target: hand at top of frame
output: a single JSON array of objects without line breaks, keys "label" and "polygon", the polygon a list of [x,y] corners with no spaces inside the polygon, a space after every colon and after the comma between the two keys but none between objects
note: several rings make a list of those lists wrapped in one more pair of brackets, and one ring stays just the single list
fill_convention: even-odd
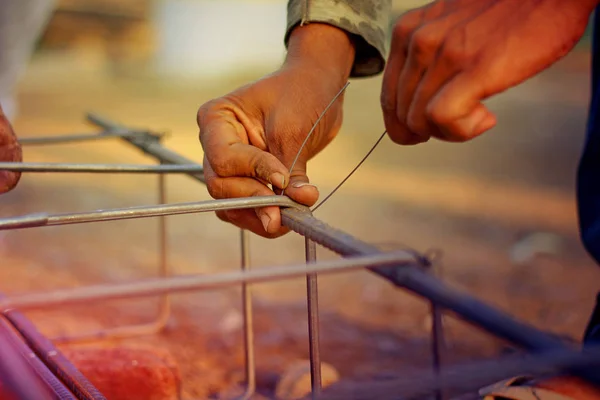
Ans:
[{"label": "hand at top of frame", "polygon": [[482,104],[483,100],[518,84],[542,71],[569,52],[582,36],[597,0],[439,0],[429,5],[412,11],[401,17],[394,27],[389,61],[385,71],[381,101],[386,127],[392,140],[399,144],[410,145],[428,141],[432,137],[459,143],[474,138],[496,125],[495,116]]},{"label": "hand at top of frame", "polygon": [[[343,31],[327,25],[312,24],[296,28],[291,34],[286,61],[279,70],[255,82],[205,104],[200,108],[197,119],[200,130],[200,140],[204,150],[204,172],[209,193],[216,199],[271,195],[284,189],[286,195],[298,202],[310,206],[317,201],[319,194],[317,188],[310,184],[306,171],[306,163],[334,139],[342,124],[342,95],[325,115],[311,136],[290,174],[289,170],[304,140],[318,117],[344,85],[349,76],[354,57],[354,49],[350,39]],[[273,238],[285,234],[288,230],[281,227],[281,215],[278,207],[265,207],[254,210],[234,210],[217,212],[219,218],[265,237]]]},{"label": "hand at top of frame", "polygon": [[[18,162],[22,161],[22,154],[21,147],[15,135],[11,125],[0,106],[0,162]],[[0,194],[10,191],[18,184],[20,177],[20,172],[0,171]]]}]

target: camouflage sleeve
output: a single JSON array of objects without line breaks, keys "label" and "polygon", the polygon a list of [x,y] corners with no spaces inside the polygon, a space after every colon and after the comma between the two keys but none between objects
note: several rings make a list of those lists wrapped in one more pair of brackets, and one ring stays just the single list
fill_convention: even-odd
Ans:
[{"label": "camouflage sleeve", "polygon": [[290,33],[296,26],[314,22],[326,23],[340,28],[355,36],[356,56],[351,75],[353,77],[360,77],[376,75],[383,70],[387,51],[387,37],[390,24],[391,0],[288,0],[287,27],[285,42],[287,46]]}]

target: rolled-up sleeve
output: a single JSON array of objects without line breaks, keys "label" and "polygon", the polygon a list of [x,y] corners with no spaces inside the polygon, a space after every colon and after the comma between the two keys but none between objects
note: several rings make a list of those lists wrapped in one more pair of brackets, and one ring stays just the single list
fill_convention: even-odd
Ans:
[{"label": "rolled-up sleeve", "polygon": [[340,28],[353,35],[356,46],[356,56],[350,77],[362,77],[376,75],[384,69],[387,52],[387,44],[388,32],[390,24],[391,0],[288,0],[287,29],[285,37],[285,43],[287,47],[290,34],[295,27],[313,22],[326,23]]}]

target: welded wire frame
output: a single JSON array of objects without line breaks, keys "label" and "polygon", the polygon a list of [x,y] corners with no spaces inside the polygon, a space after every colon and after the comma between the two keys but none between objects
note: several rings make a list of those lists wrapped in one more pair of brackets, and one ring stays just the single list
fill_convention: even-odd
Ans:
[{"label": "welded wire frame", "polygon": [[[448,311],[500,338],[537,353],[559,352],[576,356],[569,346],[554,336],[538,330],[464,293],[451,289],[430,273],[431,262],[427,257],[405,251],[388,253],[334,228],[315,218],[309,210],[284,196],[273,196],[171,204],[166,204],[165,173],[184,173],[199,181],[204,182],[201,166],[163,146],[160,142],[161,136],[149,132],[132,130],[91,114],[87,119],[103,130],[97,137],[87,134],[22,140],[26,144],[51,144],[77,141],[116,138],[132,145],[161,163],[157,166],[57,164],[49,165],[26,163],[0,163],[0,168],[26,172],[159,173],[159,205],[66,214],[41,213],[0,219],[0,230],[151,217],[160,217],[159,242],[159,277],[155,279],[28,294],[0,299],[0,310],[29,310],[104,300],[163,296],[159,316],[152,326],[153,330],[162,328],[167,322],[169,307],[167,295],[174,292],[214,289],[241,284],[244,315],[244,348],[247,385],[242,399],[251,398],[255,388],[255,377],[251,294],[248,284],[306,276],[312,394],[314,399],[321,390],[317,274],[336,273],[365,268],[400,288],[408,289],[431,302],[432,320],[432,352],[435,374],[440,374],[443,345],[441,310]],[[241,271],[214,275],[168,277],[165,217],[169,215],[260,207],[270,205],[281,206],[283,224],[306,238],[306,265],[250,271],[248,232],[241,232]],[[582,357],[580,365],[576,361],[563,368],[589,381],[599,383],[598,374],[592,369],[582,367],[589,364],[589,358]],[[317,263],[315,243],[327,248],[348,259]],[[102,335],[87,334],[86,338],[96,338],[124,332],[108,330]],[[130,334],[148,333],[138,327],[125,331]],[[439,390],[436,397],[441,398],[443,391]]]}]

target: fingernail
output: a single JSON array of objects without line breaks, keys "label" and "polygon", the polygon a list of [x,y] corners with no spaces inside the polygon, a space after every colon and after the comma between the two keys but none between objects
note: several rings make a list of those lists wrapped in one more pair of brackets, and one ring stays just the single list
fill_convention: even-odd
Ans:
[{"label": "fingernail", "polygon": [[292,185],[295,188],[299,188],[307,186],[310,186],[318,189],[316,185],[306,182],[297,182]]},{"label": "fingernail", "polygon": [[[282,189],[285,189],[285,176],[282,174],[277,172],[270,175],[269,180],[271,184],[276,186]],[[282,183],[281,184],[281,185],[278,184]]]},{"label": "fingernail", "polygon": [[466,137],[473,137],[480,133],[480,127],[486,120],[489,115],[485,108],[479,107],[468,115],[460,120],[456,121],[456,124]]},{"label": "fingernail", "polygon": [[265,213],[261,213],[260,215],[260,219],[266,232],[268,232],[268,227],[271,220],[269,216]]}]

